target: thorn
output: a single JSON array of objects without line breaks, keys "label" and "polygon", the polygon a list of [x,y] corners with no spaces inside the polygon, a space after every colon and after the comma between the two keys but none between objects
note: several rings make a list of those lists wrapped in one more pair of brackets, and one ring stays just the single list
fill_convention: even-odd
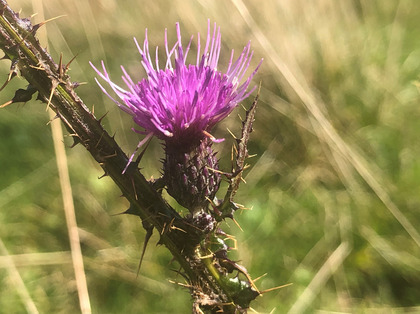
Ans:
[{"label": "thorn", "polygon": [[243,232],[243,229],[242,228],[236,220],[232,217],[233,222],[237,225],[239,229]]},{"label": "thorn", "polygon": [[97,148],[102,139],[105,132],[102,132],[101,136],[95,146],[95,148]]},{"label": "thorn", "polygon": [[170,283],[178,285],[182,287],[190,289],[194,287],[193,286],[189,284],[185,284],[178,282],[176,282],[172,280],[168,280],[169,282]]},{"label": "thorn", "polygon": [[233,145],[233,150],[235,151],[235,155],[239,154],[238,153],[238,148],[237,147]]},{"label": "thorn", "polygon": [[16,70],[13,65],[13,63],[11,68],[7,79],[3,85],[0,89],[1,92],[16,75],[17,77],[17,73]]},{"label": "thorn", "polygon": [[100,179],[101,179],[107,176],[108,176],[107,172],[103,172],[105,173],[97,178]]},{"label": "thorn", "polygon": [[153,233],[153,225],[145,221],[143,221],[143,227],[145,228],[146,232],[145,238],[143,243],[143,247],[142,251],[141,256],[138,267],[137,272],[136,278],[138,278],[138,277],[142,263],[148,243]]},{"label": "thorn", "polygon": [[232,241],[234,246],[233,247],[229,247],[230,250],[238,250],[238,247],[237,240],[234,236],[226,234],[226,239],[228,239]]},{"label": "thorn", "polygon": [[223,213],[223,219],[227,225],[229,229],[230,228],[231,228],[229,224],[226,220],[226,218],[228,218],[233,219],[234,217],[232,213],[234,212],[231,209],[230,213]]},{"label": "thorn", "polygon": [[[49,22],[60,18],[65,16],[67,15],[59,15],[61,16],[54,17],[52,18],[39,23],[33,26],[32,31],[32,32],[36,33],[37,30],[44,25]],[[35,15],[30,16],[32,17]]]},{"label": "thorn", "polygon": [[209,202],[212,207],[213,208],[217,208],[216,204],[213,202],[214,201],[210,199],[210,198],[206,196],[205,199]]},{"label": "thorn", "polygon": [[0,108],[3,108],[13,103],[13,101],[11,100],[7,102],[0,106]]},{"label": "thorn", "polygon": [[105,117],[108,113],[110,111],[108,111],[98,119],[98,122],[101,123],[103,119],[104,117],[105,119]]},{"label": "thorn", "polygon": [[[110,215],[112,216],[116,216],[124,214],[128,214],[138,216],[141,218],[139,214],[139,213],[134,206],[130,203],[130,205],[128,209],[123,212],[115,214]],[[124,195],[121,195],[121,197],[124,197]],[[148,209],[151,207],[146,208]]]},{"label": "thorn", "polygon": [[37,66],[29,65],[31,68],[42,71],[45,71],[45,69],[42,65],[35,67]]},{"label": "thorn", "polygon": [[53,95],[55,90],[58,85],[58,83],[56,82],[51,83],[53,84],[49,98],[47,103],[46,110],[47,111],[50,106]]},{"label": "thorn", "polygon": [[260,279],[266,276],[268,274],[266,273],[262,275],[253,280],[255,282],[256,282]]},{"label": "thorn", "polygon": [[74,140],[73,144],[68,148],[73,148],[77,145],[81,143],[79,139],[79,141],[75,140]]},{"label": "thorn", "polygon": [[215,173],[217,173],[228,176],[230,175],[230,173],[224,172],[220,170],[212,168],[208,166],[205,166],[205,168]]},{"label": "thorn", "polygon": [[[32,26],[32,28],[30,31],[28,28],[28,34],[26,34],[17,44],[16,42],[16,46],[20,45],[21,43],[25,41],[27,37],[31,34],[35,34],[39,28],[49,22],[64,16],[66,15],[61,15],[47,20]],[[31,24],[30,23],[29,19],[24,19],[22,20],[27,20],[29,24]],[[32,17],[34,16],[36,15],[32,15]]]},{"label": "thorn", "polygon": [[234,145],[232,145],[231,152],[231,171],[234,172],[235,168],[234,155],[235,157],[234,152]]},{"label": "thorn", "polygon": [[249,211],[253,210],[253,207],[245,207],[245,206],[241,204],[237,204],[236,202],[237,208],[236,207],[235,211],[239,210],[241,211],[240,213],[241,215],[242,211],[249,210]]},{"label": "thorn", "polygon": [[178,230],[187,234],[187,231],[184,230],[175,226],[174,226],[169,227],[173,230]]},{"label": "thorn", "polygon": [[187,233],[186,231],[173,225],[173,224],[175,220],[175,218],[172,218],[172,219],[169,224],[168,227],[168,229],[174,230],[178,230],[183,232],[186,233]]},{"label": "thorn", "polygon": [[163,235],[166,229],[166,227],[167,223],[165,221],[164,224],[160,233],[161,237]]},{"label": "thorn", "polygon": [[133,188],[134,192],[135,200],[139,200],[138,199],[136,188],[134,182],[134,180],[131,176],[131,181]]},{"label": "thorn", "polygon": [[237,138],[232,131],[228,128],[227,129],[227,130],[234,139],[237,140]]},{"label": "thorn", "polygon": [[114,214],[110,214],[110,216],[117,216],[125,214],[130,214],[127,212],[129,210],[127,210],[123,212],[122,212]]},{"label": "thorn", "polygon": [[14,71],[15,74],[17,74],[17,65],[19,61],[17,60],[19,59],[14,59],[13,61],[12,59],[12,64],[10,66],[9,79],[10,81],[10,77]]},{"label": "thorn", "polygon": [[70,147],[70,148],[74,148],[76,145],[81,143],[82,142],[80,138],[77,134],[71,134],[69,135],[73,137],[73,143]]},{"label": "thorn", "polygon": [[73,82],[72,84],[71,82],[71,87],[74,89],[80,86],[81,85],[86,84],[86,82],[81,82],[83,83],[77,82]]},{"label": "thorn", "polygon": [[71,63],[75,60],[78,55],[77,53],[66,65],[64,69],[64,75],[69,69],[69,67]]},{"label": "thorn", "polygon": [[250,208],[246,208],[244,205],[237,203],[232,202],[233,206],[235,207],[235,211],[238,210],[243,210],[248,209]]},{"label": "thorn", "polygon": [[117,156],[117,154],[115,151],[113,154],[104,156],[101,158],[107,159]]},{"label": "thorn", "polygon": [[49,120],[46,125],[49,125],[50,123],[58,118],[60,118],[59,113],[57,113],[54,117]]},{"label": "thorn", "polygon": [[59,77],[61,80],[63,76],[63,72],[62,61],[63,54],[61,51],[60,54],[59,63],[58,67],[59,73]]},{"label": "thorn", "polygon": [[271,288],[261,291],[258,292],[261,294],[262,294],[273,291],[287,287],[293,285],[293,283],[289,283],[284,285]]}]

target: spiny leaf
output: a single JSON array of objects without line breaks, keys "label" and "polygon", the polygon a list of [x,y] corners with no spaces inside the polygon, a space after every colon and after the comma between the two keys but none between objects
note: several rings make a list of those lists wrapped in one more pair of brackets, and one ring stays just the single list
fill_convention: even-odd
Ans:
[{"label": "spiny leaf", "polygon": [[239,185],[242,180],[242,172],[246,169],[245,160],[249,157],[247,147],[250,136],[250,134],[253,130],[252,126],[255,119],[255,114],[260,91],[259,89],[252,105],[246,112],[246,116],[244,121],[242,121],[242,129],[241,138],[236,139],[237,147],[234,147],[236,153],[235,156],[235,167],[232,167],[232,173],[225,175],[229,180],[229,186],[223,201],[218,208],[221,214],[218,218],[220,220],[227,218],[233,218],[233,214],[239,207],[232,201],[239,187]]},{"label": "spiny leaf", "polygon": [[245,160],[248,156],[247,146],[250,136],[250,134],[253,130],[252,126],[255,120],[255,116],[256,108],[259,96],[260,89],[259,89],[253,103],[246,113],[246,117],[242,124],[242,135],[238,143],[238,150],[236,158],[236,164],[238,169],[244,169]]},{"label": "spiny leaf", "polygon": [[27,88],[25,89],[19,89],[16,91],[14,96],[11,101],[13,102],[11,103],[22,102],[26,102],[32,99],[32,95],[38,90],[36,88],[29,84]]}]

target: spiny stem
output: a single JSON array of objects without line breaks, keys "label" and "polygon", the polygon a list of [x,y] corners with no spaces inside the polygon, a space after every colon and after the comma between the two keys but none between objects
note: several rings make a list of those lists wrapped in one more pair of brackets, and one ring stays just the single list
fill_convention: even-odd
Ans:
[{"label": "spiny stem", "polygon": [[[210,311],[222,310],[226,313],[245,313],[249,303],[257,296],[248,282],[244,287],[242,282],[234,283],[234,290],[226,283],[231,283],[226,275],[215,267],[214,262],[222,263],[230,260],[225,259],[219,260],[215,255],[204,259],[200,259],[197,249],[204,238],[203,232],[190,224],[183,218],[164,200],[159,192],[145,178],[140,172],[135,164],[131,164],[123,174],[128,158],[110,135],[103,128],[100,123],[74,91],[76,84],[72,83],[66,71],[62,70],[62,64],[57,65],[45,49],[41,47],[35,35],[36,31],[39,27],[32,27],[26,19],[24,24],[17,14],[9,8],[5,0],[0,0],[0,47],[29,83],[31,88],[28,92],[38,91],[38,98],[49,105],[56,113],[72,136],[89,151],[93,158],[100,164],[104,171],[117,185],[130,203],[130,208],[128,213],[136,215],[156,228],[160,236],[160,243],[165,245],[182,267],[189,282],[194,297],[201,294],[215,301]],[[238,295],[236,303],[232,296],[232,290]],[[234,262],[232,270],[242,270]],[[198,307],[201,311],[202,304],[198,302]],[[30,96],[24,92],[24,97]]]}]

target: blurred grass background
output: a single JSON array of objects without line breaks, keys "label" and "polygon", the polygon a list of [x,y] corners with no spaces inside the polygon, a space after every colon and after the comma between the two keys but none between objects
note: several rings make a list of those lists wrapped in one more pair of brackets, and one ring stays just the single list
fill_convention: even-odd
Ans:
[{"label": "blurred grass background", "polygon": [[[258,154],[237,197],[237,202],[253,208],[235,216],[244,232],[231,223],[223,228],[238,238],[239,251],[234,254],[254,278],[266,274],[257,284],[262,290],[289,283],[294,285],[263,295],[251,305],[259,313],[337,313],[395,313],[420,312],[420,158],[420,118],[418,81],[420,70],[420,4],[415,0],[405,0],[231,1],[143,1],[111,0],[93,1],[15,0],[8,3],[25,18],[42,7],[46,18],[67,15],[47,24],[49,50],[57,62],[62,51],[66,61],[78,54],[69,71],[73,81],[88,82],[77,89],[79,95],[98,117],[108,112],[103,124],[129,155],[140,138],[129,129],[134,125],[97,87],[89,61],[97,65],[104,59],[115,81],[121,84],[119,67],[122,63],[134,78],[141,79],[144,75],[132,36],[142,42],[145,28],[149,29],[151,47],[163,45],[164,28],[168,28],[170,43],[175,41],[175,23],[179,20],[185,43],[191,34],[206,33],[207,18],[221,26],[223,44],[220,71],[233,47],[238,54],[249,39],[255,52],[251,68],[263,57],[265,62],[253,82],[262,81],[261,96],[250,151]],[[79,308],[52,139],[44,104],[34,100],[25,104],[12,105],[0,111],[0,313],[26,312],[25,305],[31,298],[40,313],[76,313]],[[124,211],[128,205],[110,179],[96,179],[103,173],[82,146],[66,150],[93,313],[190,313],[189,293],[167,280],[182,280],[172,270],[171,257],[163,247],[155,247],[158,237],[152,237],[138,280],[136,274],[144,232],[137,218],[111,215]],[[227,169],[231,142],[226,127],[238,132],[240,125],[236,113],[243,113],[240,109],[217,128],[216,135],[228,139],[217,147]],[[146,177],[159,175],[162,148],[155,139],[141,164]],[[26,86],[24,79],[15,79],[0,95],[1,104],[12,98],[14,90]],[[2,82],[7,78],[9,62],[3,60],[0,64]],[[23,279],[23,286],[17,282],[13,267]],[[35,15],[31,21],[40,22]]]}]

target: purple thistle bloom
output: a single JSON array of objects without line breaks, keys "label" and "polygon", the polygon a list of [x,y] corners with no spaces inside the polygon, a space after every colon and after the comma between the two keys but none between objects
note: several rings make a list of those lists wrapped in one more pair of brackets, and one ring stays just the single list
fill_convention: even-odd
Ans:
[{"label": "purple thistle bloom", "polygon": [[203,138],[207,136],[215,142],[221,141],[214,138],[209,133],[212,127],[231,113],[238,103],[249,96],[255,88],[247,91],[250,82],[261,64],[262,60],[246,81],[240,84],[249,66],[253,54],[250,50],[250,41],[244,48],[238,59],[233,63],[233,49],[226,73],[222,73],[217,69],[221,45],[221,37],[220,30],[215,23],[212,35],[209,20],[207,38],[203,53],[201,52],[200,37],[199,33],[197,40],[197,58],[196,64],[186,64],[186,60],[192,41],[192,36],[187,47],[183,49],[179,23],[176,24],[177,36],[178,40],[172,48],[168,46],[167,33],[165,29],[165,40],[166,60],[164,69],[159,68],[158,53],[158,47],[154,63],[151,58],[146,28],[143,47],[134,39],[142,58],[141,62],[147,74],[147,78],[143,78],[140,82],[135,84],[122,66],[123,75],[122,79],[127,86],[127,90],[120,87],[112,81],[102,61],[102,72],[91,65],[102,79],[106,81],[121,101],[115,100],[97,80],[100,87],[106,95],[110,98],[123,110],[131,115],[135,123],[145,130],[140,131],[132,129],[136,132],[147,136],[140,142],[137,149],[147,141],[153,135],[165,141],[167,146],[187,150],[192,146],[197,146]]}]

